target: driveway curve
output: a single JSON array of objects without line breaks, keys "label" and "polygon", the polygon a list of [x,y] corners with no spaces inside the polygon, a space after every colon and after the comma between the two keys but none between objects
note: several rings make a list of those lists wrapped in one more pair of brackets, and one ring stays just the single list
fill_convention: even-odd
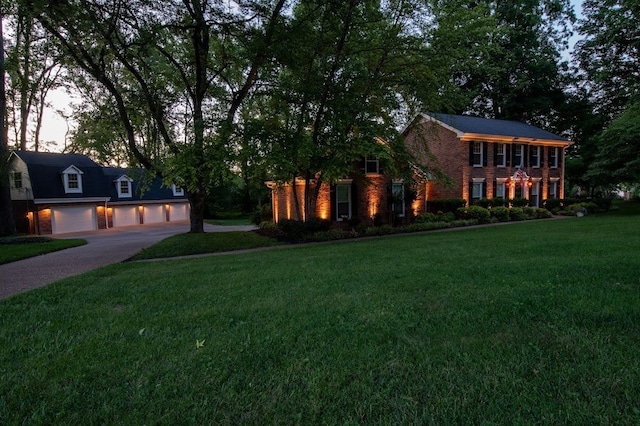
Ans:
[{"label": "driveway curve", "polygon": [[[105,266],[121,262],[129,258],[142,249],[150,246],[172,235],[188,232],[189,228],[188,220],[178,222],[140,225],[85,232],[61,234],[57,235],[58,238],[81,238],[87,241],[86,245],[63,250],[14,262],[8,264],[0,265],[0,299],[4,299],[16,294],[47,285],[59,280]],[[256,228],[253,226],[217,226],[205,224],[205,232],[215,232],[244,231]]]}]

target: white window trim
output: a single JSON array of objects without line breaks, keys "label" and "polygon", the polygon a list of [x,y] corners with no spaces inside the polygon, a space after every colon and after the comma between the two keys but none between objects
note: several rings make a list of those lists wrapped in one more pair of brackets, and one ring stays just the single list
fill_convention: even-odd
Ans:
[{"label": "white window trim", "polygon": [[532,167],[535,168],[540,168],[541,166],[540,162],[541,154],[541,147],[539,146],[533,146],[531,147],[537,150],[537,156],[535,157],[537,161],[536,160],[536,164],[532,164]]},{"label": "white window trim", "polygon": [[[375,156],[371,155],[366,155],[364,161],[364,171],[366,175],[375,175],[380,174],[380,163],[379,159]],[[375,163],[375,172],[369,172],[368,169],[369,169],[368,164],[371,163]]]},{"label": "white window trim", "polygon": [[[133,179],[132,179],[125,175],[122,176],[115,180],[116,189],[118,194],[118,198],[132,198],[133,188]],[[121,182],[128,182],[129,193],[123,193],[121,190]]]},{"label": "white window trim", "polygon": [[[501,163],[500,164],[496,164],[496,167],[506,167],[507,162],[506,153],[507,153],[506,144],[502,143],[498,143],[496,144],[495,145],[496,153],[496,157],[500,158]],[[497,153],[498,147],[502,147],[503,152],[500,154]]]},{"label": "white window trim", "polygon": [[525,158],[524,151],[525,147],[521,144],[515,144],[514,146],[513,144],[514,155],[513,153],[514,160],[518,157],[516,153],[517,149],[519,149],[520,150],[519,161],[514,161],[514,163],[512,166],[517,167],[524,168],[524,156]]},{"label": "white window trim", "polygon": [[[508,178],[496,178],[496,191],[497,193],[497,188],[502,185],[503,191],[503,195],[501,198],[505,199],[505,200],[509,198],[508,195],[508,189],[506,185]],[[494,198],[500,198],[497,194],[493,194]]]},{"label": "white window trim", "polygon": [[[473,161],[473,167],[483,167],[484,161],[484,145],[483,147],[484,142],[480,141],[474,141],[473,144],[473,149],[472,151],[474,159],[477,154],[479,154],[479,162],[477,162]],[[479,153],[476,153],[476,146],[479,147]]]},{"label": "white window trim", "polygon": [[[351,187],[352,179],[344,179],[338,181],[336,185],[335,207],[336,217],[336,221],[342,221],[346,220],[351,219],[353,212],[353,208],[352,204],[353,204]],[[348,191],[348,215],[346,218],[338,215],[339,208],[338,207],[339,202],[338,197],[337,191],[339,186],[343,186],[347,187]]]},{"label": "white window trim", "polygon": [[[485,182],[485,178],[472,178],[472,182],[473,184],[471,190],[471,195],[470,197],[471,201],[475,200],[479,200],[483,198],[482,196],[483,190],[483,186]],[[476,186],[476,184],[480,184],[480,196],[476,199],[473,194],[473,190]]]},{"label": "white window trim", "polygon": [[[13,171],[15,172],[11,172],[11,183],[14,189],[22,189],[24,186],[23,176],[22,172],[18,171]],[[16,181],[17,183],[19,180],[20,186],[16,185]]]},{"label": "white window trim", "polygon": [[173,196],[184,196],[184,188],[177,186],[174,184],[171,185]]},{"label": "white window trim", "polygon": [[[82,179],[83,171],[72,165],[65,169],[62,173],[64,187],[65,193],[69,194],[82,193],[83,191],[83,183]],[[78,181],[77,179],[78,187],[76,188],[69,188],[69,175],[77,175]]]}]

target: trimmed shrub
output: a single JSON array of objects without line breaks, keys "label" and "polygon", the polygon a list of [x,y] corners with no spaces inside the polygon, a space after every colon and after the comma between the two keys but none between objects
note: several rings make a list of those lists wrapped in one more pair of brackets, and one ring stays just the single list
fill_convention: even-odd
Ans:
[{"label": "trimmed shrub", "polygon": [[510,219],[513,221],[522,221],[527,219],[527,215],[524,212],[523,208],[521,207],[514,207],[510,209]]},{"label": "trimmed shrub", "polygon": [[500,222],[508,222],[510,219],[510,209],[506,207],[502,206],[496,206],[498,207],[493,207],[490,212],[492,217],[494,217]]},{"label": "trimmed shrub", "polygon": [[537,217],[537,213],[535,208],[529,207],[523,207],[523,212],[526,217],[527,220],[534,219],[538,218]]},{"label": "trimmed shrub", "polygon": [[529,200],[525,198],[515,198],[511,200],[510,201],[512,206],[515,207],[522,207],[529,206]]},{"label": "trimmed shrub", "polygon": [[457,214],[460,219],[469,220],[477,220],[478,223],[488,223],[491,216],[489,210],[479,206],[470,206],[467,208],[461,208],[457,209]]},{"label": "trimmed shrub", "polygon": [[415,219],[414,223],[422,223],[443,222],[450,222],[455,220],[455,215],[451,212],[444,213],[440,211],[436,213],[426,213],[418,215]]},{"label": "trimmed shrub", "polygon": [[548,210],[544,208],[540,208],[536,209],[536,217],[539,219],[544,219],[551,218],[553,217],[552,213]]}]

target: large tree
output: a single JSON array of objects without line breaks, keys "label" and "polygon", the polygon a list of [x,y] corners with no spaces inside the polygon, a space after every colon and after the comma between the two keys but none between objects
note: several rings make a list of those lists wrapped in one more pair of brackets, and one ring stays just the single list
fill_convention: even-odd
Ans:
[{"label": "large tree", "polygon": [[460,0],[430,0],[434,22],[431,43],[438,66],[436,70],[441,77],[451,102],[449,108],[452,112],[461,113],[466,112],[494,118],[520,120],[548,128],[558,121],[557,116],[565,100],[564,92],[567,64],[561,57],[561,52],[566,49],[574,14],[568,0],[522,0],[507,2],[495,2]]},{"label": "large tree", "polygon": [[9,183],[8,161],[8,153],[7,134],[5,120],[6,103],[5,92],[5,65],[4,42],[3,28],[4,6],[0,1],[0,235],[12,235],[16,233],[16,228],[13,213]]},{"label": "large tree", "polygon": [[[135,161],[157,174],[182,185],[186,189],[191,208],[191,232],[202,232],[205,201],[211,174],[221,167],[220,156],[232,137],[238,110],[257,82],[262,66],[268,62],[286,0],[253,0],[226,2],[210,0],[77,0],[39,0],[31,3],[37,19],[48,32],[52,34],[78,71],[97,82],[109,95],[123,126],[128,149]],[[151,117],[156,138],[141,138],[135,120],[142,115]],[[155,145],[152,149],[143,144],[151,140]]]},{"label": "large tree", "polygon": [[[622,0],[588,0],[583,3],[583,12],[584,18],[579,21],[578,30],[582,38],[577,44],[574,55],[579,64],[585,98],[593,108],[594,121],[598,124],[597,128],[589,127],[584,133],[585,137],[580,150],[580,159],[584,165],[582,179],[587,186],[609,188],[618,184],[629,184],[638,183],[640,179],[635,159],[638,155],[638,128],[634,123],[639,119],[640,85],[640,6],[637,2]],[[582,126],[588,125],[590,121],[583,121]]]},{"label": "large tree", "polygon": [[304,203],[296,198],[300,217],[310,220],[314,218],[317,198],[322,183],[330,183],[349,174],[355,162],[368,153],[389,160],[401,150],[398,131],[401,121],[406,121],[407,107],[414,99],[424,99],[433,87],[428,67],[425,45],[416,32],[418,19],[423,17],[419,2],[398,0],[386,2],[353,0],[302,0],[293,8],[293,17],[287,26],[288,40],[277,53],[277,62],[270,70],[270,77],[257,101],[251,105],[247,123],[263,123],[255,137],[265,145],[273,175],[281,182],[304,179]]},{"label": "large tree", "polygon": [[32,9],[28,4],[18,3],[13,5],[11,13],[7,21],[13,36],[9,39],[6,64],[9,84],[7,88],[9,125],[13,128],[12,138],[16,148],[22,150],[31,149],[36,151],[40,150],[42,143],[40,136],[44,112],[47,107],[47,96],[50,91],[58,87],[61,83],[61,75],[62,71],[56,49],[49,36],[34,18]]},{"label": "large tree", "polygon": [[597,112],[611,120],[623,112],[631,102],[637,102],[640,92],[640,5],[637,1],[621,0],[586,0],[583,4],[583,12],[584,18],[579,21],[578,31],[582,38],[576,45],[575,56],[583,73],[585,86],[588,90]]}]

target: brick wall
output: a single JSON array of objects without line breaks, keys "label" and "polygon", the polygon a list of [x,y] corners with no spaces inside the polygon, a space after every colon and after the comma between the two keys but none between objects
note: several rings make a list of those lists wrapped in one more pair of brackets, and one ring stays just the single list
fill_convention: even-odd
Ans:
[{"label": "brick wall", "polygon": [[38,222],[39,234],[44,235],[48,235],[52,234],[51,211],[49,208],[42,208],[37,211],[38,218]]}]

